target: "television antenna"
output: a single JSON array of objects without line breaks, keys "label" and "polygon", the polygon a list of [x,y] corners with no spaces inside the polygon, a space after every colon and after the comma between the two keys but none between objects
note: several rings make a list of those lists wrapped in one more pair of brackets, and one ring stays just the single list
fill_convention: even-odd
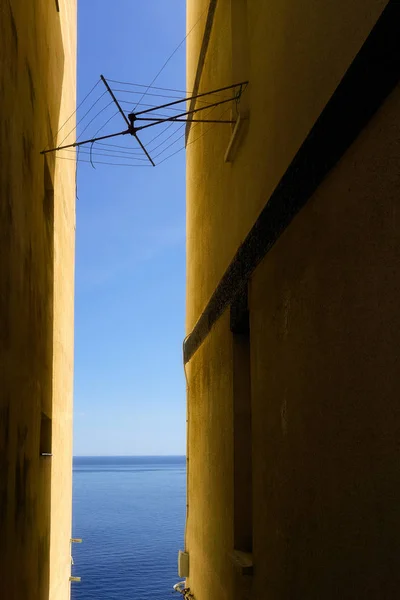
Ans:
[{"label": "television antenna", "polygon": [[[77,138],[73,143],[63,144],[65,140],[58,146],[42,150],[41,154],[72,150],[84,146],[90,146],[90,161],[93,167],[92,154],[94,144],[122,136],[130,136],[135,139],[142,153],[142,159],[135,153],[135,160],[145,160],[149,166],[156,166],[156,158],[152,157],[148,149],[138,134],[145,130],[162,125],[178,123],[187,124],[207,123],[218,124],[234,124],[236,120],[222,118],[227,111],[217,118],[205,118],[211,115],[206,113],[204,118],[196,116],[209,108],[210,112],[222,104],[228,105],[228,109],[238,103],[248,83],[247,81],[237,83],[193,95],[186,95],[169,102],[165,102],[159,105],[151,105],[147,108],[137,111],[143,97],[147,94],[149,90],[165,90],[165,88],[153,88],[150,84],[145,92],[132,110],[128,112],[123,110],[121,103],[127,101],[117,99],[116,92],[126,92],[126,90],[113,90],[109,83],[125,83],[107,79],[101,74],[100,81],[105,85],[105,90],[101,97],[107,94],[111,97],[111,101],[106,108],[111,104],[115,105],[126,126],[124,129],[97,137],[97,133],[109,122],[104,123],[93,137],[79,141]],[[194,108],[187,110],[182,107],[182,103],[187,103],[195,100]],[[108,152],[119,152],[121,157],[122,150],[111,150],[107,148]],[[154,96],[169,97],[163,94],[150,94]],[[160,111],[171,111],[161,115]],[[127,85],[140,85],[128,83]],[[129,93],[142,93],[133,91]],[[201,106],[195,106],[201,102]],[[127,150],[132,147],[126,146]],[[171,114],[173,110],[176,114]]]}]

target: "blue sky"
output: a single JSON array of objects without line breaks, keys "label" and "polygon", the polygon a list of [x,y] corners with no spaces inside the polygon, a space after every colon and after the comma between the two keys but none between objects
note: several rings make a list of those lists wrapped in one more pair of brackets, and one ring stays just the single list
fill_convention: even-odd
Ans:
[{"label": "blue sky", "polygon": [[[185,383],[182,362],[182,342],[184,335],[185,255],[185,152],[180,152],[156,168],[135,169],[98,165],[95,170],[87,163],[79,164],[78,181],[76,259],[74,436],[74,455],[185,454]],[[148,84],[185,35],[185,0],[150,0],[138,3],[127,0],[79,0],[78,17],[78,103],[92,87],[101,73],[112,79]],[[185,90],[185,45],[183,44],[154,85]]]}]

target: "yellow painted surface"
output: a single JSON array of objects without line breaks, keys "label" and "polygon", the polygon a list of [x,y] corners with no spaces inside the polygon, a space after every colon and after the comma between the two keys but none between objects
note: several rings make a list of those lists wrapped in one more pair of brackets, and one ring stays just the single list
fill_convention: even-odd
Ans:
[{"label": "yellow painted surface", "polygon": [[400,537],[400,454],[399,369],[400,355],[399,274],[400,256],[400,89],[398,87],[257,269],[250,285],[254,485],[254,560],[256,568],[254,597],[262,597],[266,589],[270,599],[293,598],[395,598],[400,585],[399,558],[396,550]]},{"label": "yellow painted surface", "polygon": [[[73,268],[75,224],[75,171],[73,162],[55,163],[53,155],[46,161],[39,151],[52,142],[62,121],[75,110],[75,66],[76,2],[60,0],[60,13],[56,9],[56,0],[21,1],[5,0],[0,8],[0,223],[0,480],[0,529],[2,537],[0,560],[1,597],[11,600],[67,600],[69,596],[71,507],[73,315]],[[53,457],[40,457],[40,450],[45,436],[44,448],[53,452]],[[50,435],[44,436],[44,426],[51,418]]]},{"label": "yellow painted surface", "polygon": [[[327,102],[385,6],[387,0],[341,0],[293,2],[289,0],[261,2],[247,1],[249,46],[242,49],[249,54],[248,88],[246,101],[250,107],[248,131],[233,164],[224,164],[223,159],[232,132],[229,125],[198,124],[192,127],[187,150],[187,298],[187,332],[191,331],[228,265],[304,139]],[[233,83],[231,24],[231,4],[247,2],[243,0],[218,0],[208,53],[205,62],[199,92],[208,91]],[[187,89],[192,90],[204,28],[205,14],[187,38]],[[208,0],[187,0],[189,31],[208,5]],[[229,114],[223,104],[210,114],[210,118],[227,118]]]},{"label": "yellow painted surface", "polygon": [[228,553],[233,546],[233,505],[226,499],[231,499],[233,490],[233,466],[232,461],[233,447],[231,419],[232,391],[232,343],[225,330],[229,327],[229,320],[226,315],[219,322],[214,331],[187,366],[187,373],[189,382],[189,427],[188,431],[189,453],[188,488],[190,492],[186,544],[190,551],[189,563],[190,575],[190,585],[195,590],[200,592],[202,598],[220,598],[224,600],[231,599],[233,574]]},{"label": "yellow painted surface", "polygon": [[[70,594],[69,585],[69,578],[71,571],[71,554],[70,539],[72,534],[72,429],[73,365],[74,331],[73,323],[74,311],[75,210],[75,165],[73,161],[56,160],[55,175],[54,240],[54,263],[53,380],[53,445],[51,513],[50,566],[50,600],[68,600]],[[76,62],[77,4],[76,0],[60,0],[61,27],[64,52],[68,59],[65,64],[59,122],[61,126],[75,110],[76,98]],[[63,138],[73,127],[75,122],[68,121],[68,131],[63,130]]]},{"label": "yellow painted surface", "polygon": [[[400,90],[396,89],[253,274],[250,283],[251,390],[253,462],[253,551],[254,575],[246,581],[236,573],[230,555],[234,549],[233,418],[233,352],[228,310],[224,313],[186,366],[188,381],[188,517],[186,539],[190,568],[187,584],[197,600],[221,598],[315,599],[396,598],[400,584],[397,548],[400,536],[399,376],[400,228],[398,203],[400,195]],[[237,250],[385,6],[385,1],[248,2],[248,130],[231,165],[223,162],[231,134],[230,125],[192,125],[187,151],[187,334],[191,332]],[[231,1],[219,0],[200,87],[204,91],[232,83]],[[198,24],[188,38],[188,89],[192,89],[204,25]],[[188,31],[192,27],[209,2],[188,0]]]}]

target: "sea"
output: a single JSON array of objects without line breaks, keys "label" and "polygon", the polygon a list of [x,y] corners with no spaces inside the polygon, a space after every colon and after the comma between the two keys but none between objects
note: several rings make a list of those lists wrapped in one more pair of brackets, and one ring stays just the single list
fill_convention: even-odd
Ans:
[{"label": "sea", "polygon": [[72,576],[81,577],[81,582],[71,582],[71,599],[77,600],[179,600],[180,596],[173,591],[173,585],[178,582],[177,565],[178,550],[183,548],[185,513],[186,460],[184,456],[140,456],[136,457],[75,457],[73,463],[73,538],[82,538],[82,543],[72,543]]}]

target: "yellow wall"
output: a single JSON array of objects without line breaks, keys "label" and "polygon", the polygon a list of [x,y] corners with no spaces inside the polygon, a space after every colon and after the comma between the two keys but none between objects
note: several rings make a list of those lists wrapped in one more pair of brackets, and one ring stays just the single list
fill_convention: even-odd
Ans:
[{"label": "yellow wall", "polygon": [[[71,524],[71,471],[73,285],[75,170],[72,162],[55,163],[53,155],[46,162],[40,151],[52,141],[62,121],[73,112],[75,104],[75,65],[76,5],[74,1],[60,0],[60,13],[54,0],[33,1],[7,0],[2,3],[0,23],[0,143],[2,157],[0,167],[0,383],[0,529],[2,533],[0,572],[2,594],[9,599],[47,600],[50,591],[52,600],[67,600],[69,593],[69,543]],[[52,458],[40,458],[41,413],[52,419],[53,428]]]},{"label": "yellow wall", "polygon": [[[67,600],[69,596],[69,587],[67,583],[71,572],[70,545],[72,514],[72,417],[74,329],[73,324],[74,306],[75,204],[75,166],[74,161],[56,160],[55,177],[54,240],[54,261],[53,382],[53,439],[52,484],[50,559],[50,600]],[[60,0],[61,27],[64,52],[68,59],[65,63],[59,121],[60,126],[74,113],[76,102],[76,41],[77,27],[76,22],[77,4],[76,0]],[[69,131],[75,126],[72,118],[68,123]]]},{"label": "yellow wall", "polygon": [[255,598],[269,590],[268,598],[396,598],[400,583],[397,548],[400,537],[399,405],[400,291],[398,273],[400,261],[399,195],[400,189],[400,88],[396,89],[256,270],[250,284],[250,306],[252,349],[253,467],[254,488],[254,562],[257,569],[254,584]]},{"label": "yellow wall", "polygon": [[[187,154],[187,272],[187,331],[191,331],[232,258],[312,126],[337,86],[386,4],[386,0],[330,0],[324,3],[318,0],[254,2],[247,0],[249,41],[249,67],[248,77],[249,129],[233,164],[222,163],[231,135],[230,125],[192,125],[189,143]],[[218,0],[199,92],[207,91],[232,84],[231,37],[231,3],[246,0]],[[187,38],[187,89],[192,90],[204,28],[205,15]],[[187,0],[189,31],[208,5],[208,0]],[[230,115],[223,104],[211,114],[210,118]],[[221,244],[221,234],[228,225],[229,231]]]},{"label": "yellow wall", "polygon": [[[396,598],[400,582],[396,549],[400,535],[399,416],[397,406],[400,395],[398,372],[400,339],[398,309],[400,292],[397,280],[400,240],[398,217],[400,137],[400,91],[396,89],[255,271],[249,285],[253,467],[253,551],[254,575],[250,579],[251,597],[291,600],[295,598]],[[230,125],[192,125],[187,148],[187,334],[191,332],[237,250],[386,5],[386,0],[319,2],[248,2],[248,129],[232,164],[223,163],[231,132]],[[188,388],[188,514],[186,542],[191,570],[187,582],[196,599],[246,597],[230,556],[233,550],[233,344],[227,309],[187,364]],[[231,53],[231,1],[218,0],[199,92],[233,83]],[[188,90],[193,87],[204,28],[204,19],[188,37]],[[188,0],[188,31],[207,7],[208,1]],[[223,115],[224,107],[213,114]]]},{"label": "yellow wall", "polygon": [[189,502],[186,543],[190,553],[190,585],[201,598],[231,598],[232,588],[232,570],[227,550],[233,547],[233,531],[232,527],[233,511],[232,502],[227,502],[227,498],[232,499],[233,481],[232,475],[233,471],[232,457],[233,453],[231,402],[232,394],[232,352],[230,336],[225,335],[229,328],[229,318],[226,314],[217,324],[213,333],[205,342],[187,366],[187,374],[189,383],[188,478]]}]

